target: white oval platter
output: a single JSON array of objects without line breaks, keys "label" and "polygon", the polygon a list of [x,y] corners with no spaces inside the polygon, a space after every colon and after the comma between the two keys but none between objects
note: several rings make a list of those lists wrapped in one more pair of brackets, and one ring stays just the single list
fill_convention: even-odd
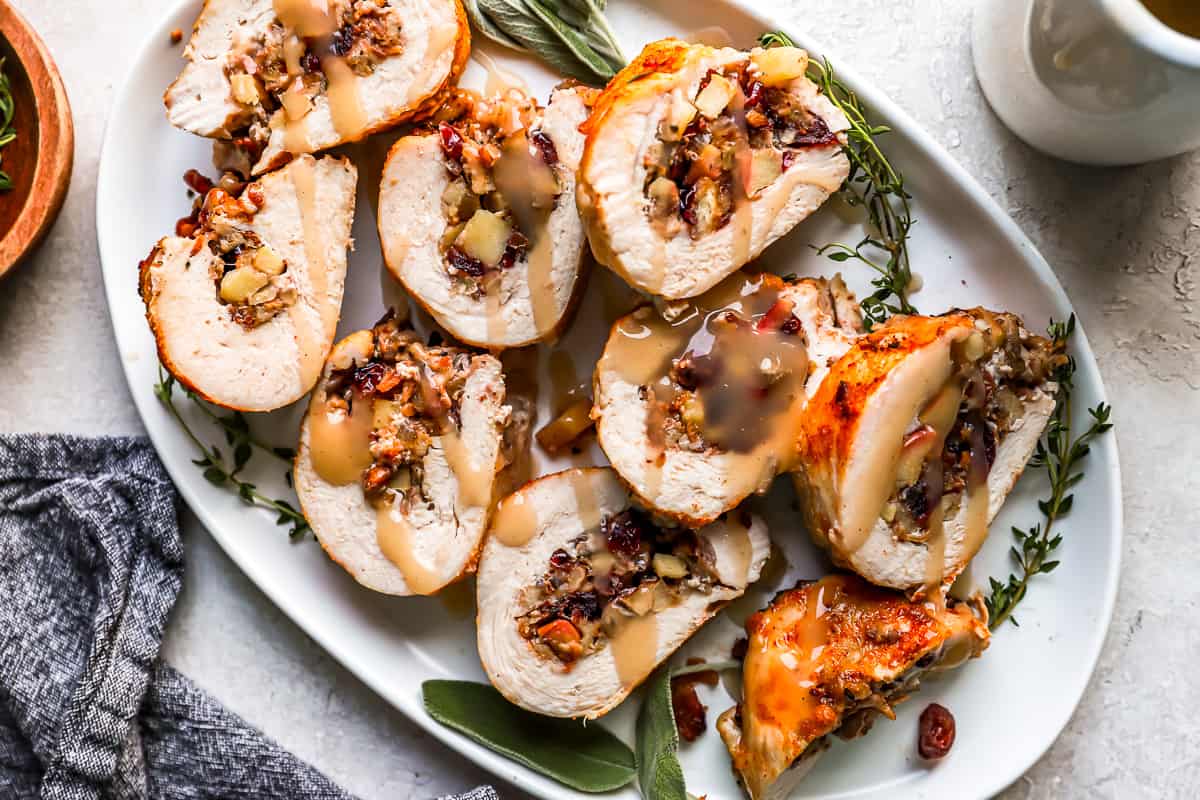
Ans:
[{"label": "white oval platter", "polygon": [[[112,110],[103,150],[97,192],[97,224],[105,283],[116,339],[134,401],[157,450],[184,498],[232,559],[286,614],[387,701],[451,747],[529,793],[545,798],[585,798],[433,723],[422,710],[420,684],[428,678],[484,679],[475,651],[470,582],[440,598],[386,598],[361,589],[310,540],[294,544],[268,513],[245,508],[232,493],[210,486],[191,462],[196,451],[154,396],[158,362],[137,291],[137,264],[191,207],[179,178],[190,167],[211,170],[209,143],[169,127],[162,109],[161,94],[181,66],[180,49],[166,46],[171,29],[190,30],[201,0],[185,0],[164,16],[140,52]],[[1018,615],[1022,626],[1000,629],[984,657],[943,678],[929,681],[917,698],[900,707],[897,721],[880,720],[864,740],[836,744],[797,791],[795,798],[988,797],[1018,778],[1048,748],[1068,721],[1089,680],[1109,623],[1117,586],[1122,520],[1119,468],[1113,436],[1094,446],[1072,513],[1062,525],[1061,565],[1051,576],[1037,577]],[[886,139],[888,155],[905,173],[917,220],[911,244],[912,261],[925,286],[912,299],[927,314],[977,304],[1019,312],[1034,328],[1072,313],[1069,301],[1044,259],[971,177],[898,107],[833,57],[838,74],[894,132]],[[359,212],[339,336],[372,324],[389,305],[405,300],[383,269],[373,211],[381,163],[393,133],[345,149],[360,166]],[[711,0],[704,2],[612,0],[609,15],[628,56],[648,41],[712,26],[726,29],[736,44],[748,48],[760,33],[777,27],[747,0]],[[759,505],[787,562],[748,598],[733,607],[685,653],[726,639],[737,620],[798,579],[818,577],[827,567],[795,520],[789,483],[781,479]],[[602,345],[614,307],[631,298],[610,272],[595,268],[579,316],[556,348],[568,352],[585,381]],[[766,252],[763,261],[779,273],[830,274],[840,266],[815,254],[812,246],[837,240],[858,241],[862,230],[824,209]],[[1008,502],[970,573],[977,584],[1009,574],[1010,525],[1030,526],[1040,520],[1035,501],[1046,489],[1044,477],[1031,471]],[[730,799],[740,796],[720,739],[711,732],[680,751],[691,794]],[[952,755],[932,768],[922,764],[915,751],[916,717],[930,700],[948,706],[958,719],[958,736]],[[1079,410],[1105,399],[1099,371],[1081,330],[1074,340]],[[558,79],[536,63],[476,43],[504,67],[524,77],[543,99]],[[295,407],[253,419],[255,432],[279,445],[293,445],[301,409]],[[281,466],[260,455],[247,476],[272,496],[288,496]],[[630,742],[640,694],[602,722]],[[572,459],[535,458],[541,474],[574,464],[604,462],[595,447]],[[711,720],[732,702],[719,687],[704,694]],[[850,285],[864,295],[870,276],[864,268],[843,269]],[[792,34],[814,53],[828,52],[796,31]],[[464,83],[479,82],[483,70],[473,64]],[[610,796],[636,799],[632,785]],[[215,443],[219,432],[201,427]],[[545,371],[549,346],[540,355]]]}]

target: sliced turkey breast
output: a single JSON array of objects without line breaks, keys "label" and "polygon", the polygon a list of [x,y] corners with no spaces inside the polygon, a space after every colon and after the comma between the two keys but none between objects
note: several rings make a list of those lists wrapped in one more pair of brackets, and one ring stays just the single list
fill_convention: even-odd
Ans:
[{"label": "sliced turkey breast", "polygon": [[296,491],[306,517],[326,553],[366,588],[392,595],[431,594],[473,570],[492,505],[496,472],[502,467],[501,442],[510,414],[499,360],[458,347],[423,345],[412,331],[389,315],[372,329],[357,332],[338,343],[325,368],[302,427],[294,471]]},{"label": "sliced turkey breast", "polygon": [[504,500],[495,514],[477,574],[478,652],[489,679],[511,703],[548,716],[598,718],[611,710],[701,626],[757,579],[769,552],[769,541],[763,521],[739,511],[697,531],[672,526],[639,509],[611,469],[590,468],[568,470],[535,480]]},{"label": "sliced turkey breast", "polygon": [[288,161],[289,154],[310,153],[360,139],[423,114],[440,103],[440,94],[457,80],[469,55],[471,35],[460,0],[207,0],[184,52],[187,64],[163,97],[171,124],[204,137],[229,139],[250,153],[256,175]]},{"label": "sliced turkey breast", "polygon": [[765,490],[776,475],[791,468],[800,417],[811,373],[818,379],[850,345],[861,322],[855,313],[843,307],[844,319],[838,319],[832,286],[846,293],[840,278],[786,282],[775,275],[738,273],[696,300],[667,305],[664,316],[648,305],[616,322],[593,378],[598,441],[617,472],[641,502],[658,513],[693,527],[711,522],[752,493]]},{"label": "sliced turkey breast", "polygon": [[804,51],[788,47],[742,51],[668,39],[651,44],[606,87],[584,128],[587,136],[579,178],[578,202],[595,256],[638,289],[672,299],[698,296],[741,267],[817,209],[848,177],[849,163],[841,148],[849,121],[806,76],[808,57]]},{"label": "sliced turkey breast", "polygon": [[796,483],[813,538],[831,551],[834,561],[876,584],[917,593],[938,593],[955,579],[983,543],[989,524],[1020,475],[1054,409],[1056,388],[1050,377],[1062,357],[1046,339],[1030,334],[1014,315],[975,309],[933,317],[896,317],[858,341],[830,370],[809,404],[801,424]]},{"label": "sliced turkey breast", "polygon": [[574,202],[575,178],[584,141],[577,127],[585,120],[594,91],[576,87],[555,90],[544,109],[516,88],[487,99],[463,90],[435,116],[436,128],[399,139],[388,154],[380,192],[379,230],[388,269],[443,327],[463,342],[495,350],[522,346],[555,336],[564,326],[581,286],[586,237]]},{"label": "sliced turkey breast", "polygon": [[297,401],[314,386],[331,346],[340,313],[355,202],[356,169],[347,159],[304,157],[250,184],[224,181],[198,198],[196,214],[176,227],[180,235],[163,238],[140,266],[140,291],[162,364],[184,385],[211,403],[244,411],[270,411]]},{"label": "sliced turkey breast", "polygon": [[918,689],[921,675],[953,668],[982,653],[990,640],[985,611],[958,604],[946,607],[911,602],[899,595],[876,588],[851,575],[835,574],[783,593],[747,621],[748,645],[743,667],[741,702],[720,716],[717,727],[732,756],[734,769],[751,800],[782,800],[790,794],[828,746],[830,733],[847,740],[865,734],[878,714],[895,719],[893,707]]}]

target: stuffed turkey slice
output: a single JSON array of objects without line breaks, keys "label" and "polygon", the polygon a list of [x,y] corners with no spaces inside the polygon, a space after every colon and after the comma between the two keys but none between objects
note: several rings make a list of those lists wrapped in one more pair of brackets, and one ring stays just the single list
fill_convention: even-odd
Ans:
[{"label": "stuffed turkey slice", "polygon": [[956,667],[985,650],[990,638],[985,612],[958,603],[947,607],[910,602],[900,595],[871,586],[853,575],[835,574],[778,595],[767,608],[747,620],[748,644],[743,666],[741,702],[721,715],[717,727],[732,757],[734,770],[752,800],[784,800],[828,746],[830,733],[848,740],[865,734],[878,714],[895,719],[893,707],[916,691],[923,675]]},{"label": "stuffed turkey slice", "polygon": [[183,384],[211,403],[244,411],[269,411],[297,401],[314,386],[332,342],[340,313],[354,208],[357,171],[347,159],[304,157],[247,185],[231,175],[198,197],[193,217],[178,224],[176,236],[163,238],[140,266],[140,291],[162,364]]},{"label": "stuffed turkey slice", "polygon": [[1046,339],[1029,333],[1014,315],[976,309],[932,317],[896,317],[859,340],[831,369],[809,404],[801,424],[796,483],[813,538],[830,550],[835,563],[853,570],[875,584],[912,592],[937,594],[961,572],[983,543],[989,524],[1020,475],[1052,413],[1056,389],[1051,376],[1063,357]]},{"label": "stuffed turkey slice", "polygon": [[499,504],[482,556],[477,577],[478,652],[490,680],[513,704],[550,716],[597,718],[607,713],[701,626],[758,577],[770,550],[764,523],[742,511],[697,531],[665,524],[639,509],[611,469],[569,469],[531,482]]},{"label": "stuffed turkey slice", "polygon": [[578,202],[595,256],[637,288],[672,299],[698,296],[750,261],[824,203],[849,175],[849,163],[841,148],[849,121],[806,76],[808,53],[789,47],[742,51],[668,39],[651,44],[606,87],[584,128],[587,136],[579,178]]},{"label": "stuffed turkey slice", "polygon": [[200,136],[230,140],[244,153],[255,175],[285,163],[290,154],[317,152],[397,125],[435,107],[443,90],[453,84],[464,67],[470,48],[469,26],[459,0],[207,0],[184,54],[188,63],[164,96],[170,123]]},{"label": "stuffed turkey slice", "polygon": [[458,347],[424,345],[413,332],[389,315],[372,329],[354,333],[337,345],[315,390],[302,428],[294,472],[296,490],[306,517],[326,553],[368,589],[395,595],[431,594],[474,569],[492,505],[494,478],[502,465],[501,442],[510,414],[499,360]]},{"label": "stuffed turkey slice", "polygon": [[488,98],[460,90],[436,116],[433,129],[399,139],[389,153],[380,190],[379,231],[387,267],[417,301],[453,336],[470,344],[495,350],[526,345],[556,335],[564,325],[582,283],[580,274],[585,252],[585,237],[574,201],[575,179],[584,140],[577,127],[585,119],[593,91],[579,87],[554,90],[545,109],[516,88]]},{"label": "stuffed turkey slice", "polygon": [[593,378],[598,441],[618,473],[642,503],[659,513],[694,527],[711,522],[753,493],[765,490],[777,474],[791,468],[807,386],[815,386],[830,364],[845,352],[862,324],[855,303],[839,277],[786,282],[775,275],[738,273],[698,299],[666,305],[661,312],[648,305],[616,322]]}]

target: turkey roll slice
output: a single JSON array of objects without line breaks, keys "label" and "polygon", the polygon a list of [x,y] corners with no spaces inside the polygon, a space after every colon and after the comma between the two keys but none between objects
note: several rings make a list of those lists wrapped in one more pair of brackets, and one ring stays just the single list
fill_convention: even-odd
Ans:
[{"label": "turkey roll slice", "polygon": [[849,121],[806,76],[808,55],[791,46],[746,52],[668,39],[648,45],[638,58],[618,74],[601,95],[585,127],[587,137],[579,179],[578,202],[595,256],[638,289],[672,299],[698,296],[747,263],[817,209],[847,178],[850,164],[841,149]]},{"label": "turkey roll slice", "polygon": [[535,480],[504,500],[496,512],[477,575],[478,650],[489,679],[510,702],[546,716],[597,718],[611,710],[700,627],[758,578],[770,548],[764,523],[743,511],[697,531],[667,525],[635,507],[629,494],[610,468],[571,469]]},{"label": "turkey roll slice", "polygon": [[830,733],[848,740],[866,734],[878,714],[894,719],[893,707],[918,689],[922,675],[952,669],[983,652],[990,640],[985,611],[958,604],[947,607],[911,602],[899,595],[873,587],[852,575],[835,574],[777,595],[768,608],[750,617],[747,623],[748,642],[742,675],[743,701],[720,716],[717,727],[732,756],[734,771],[752,800],[784,800],[829,746]]},{"label": "turkey roll slice", "polygon": [[953,581],[980,548],[990,522],[1019,477],[1054,409],[1056,388],[1051,376],[1064,357],[1047,339],[1030,334],[1015,315],[973,309],[935,317],[896,317],[859,340],[830,370],[813,397],[802,420],[796,483],[813,537],[831,551],[834,561],[876,584],[915,593],[936,592]]},{"label": "turkey roll slice", "polygon": [[389,128],[435,108],[444,89],[455,84],[471,49],[468,22],[459,0],[206,0],[184,54],[187,64],[164,96],[169,121],[179,128],[205,137],[228,139],[249,153],[255,175],[278,166],[294,154],[320,151]]},{"label": "turkey roll slice", "polygon": [[473,570],[491,509],[495,476],[501,464],[501,440],[510,415],[500,361],[459,347],[424,346],[413,333],[389,315],[372,329],[357,332],[338,343],[325,368],[302,427],[294,472],[297,493],[306,517],[326,553],[365,587],[391,595],[431,594]]},{"label": "turkey roll slice", "polygon": [[698,299],[665,307],[665,317],[648,305],[617,321],[594,374],[594,395],[598,441],[617,472],[641,502],[658,513],[694,527],[711,522],[752,493],[765,490],[777,473],[790,469],[810,370],[818,376],[849,347],[859,324],[857,313],[843,307],[845,319],[838,318],[833,286],[848,296],[839,278],[786,282],[773,274],[748,275],[740,272]]},{"label": "turkey roll slice", "polygon": [[464,342],[494,350],[527,345],[556,335],[562,329],[582,283],[580,274],[585,251],[585,235],[574,201],[575,179],[584,140],[577,127],[586,117],[593,90],[575,87],[556,90],[544,109],[515,88],[488,100],[460,90],[453,106],[441,112],[437,129],[400,139],[389,152],[380,191],[379,230],[388,269],[446,330]]},{"label": "turkey roll slice", "polygon": [[[162,364],[184,385],[211,403],[244,411],[270,411],[297,401],[314,386],[332,343],[341,308],[355,201],[356,169],[347,159],[304,157],[248,185],[231,179],[199,196],[193,217],[177,224],[178,235],[162,239],[140,266],[140,291]],[[193,184],[209,185],[204,179],[189,173]]]}]

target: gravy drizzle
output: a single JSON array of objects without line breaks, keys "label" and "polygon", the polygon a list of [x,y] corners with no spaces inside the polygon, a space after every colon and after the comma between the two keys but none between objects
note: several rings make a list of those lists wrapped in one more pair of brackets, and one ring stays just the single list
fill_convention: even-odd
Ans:
[{"label": "gravy drizzle", "polygon": [[618,678],[624,687],[631,687],[643,679],[657,665],[658,630],[656,614],[650,613],[643,616],[628,618],[622,622],[618,631],[609,641]]},{"label": "gravy drizzle", "polygon": [[539,520],[537,509],[532,501],[532,491],[526,492],[518,491],[502,500],[495,513],[491,527],[491,533],[500,543],[508,547],[521,547],[528,543],[538,532]]},{"label": "gravy drizzle", "polygon": [[[800,415],[794,412],[796,403],[804,401],[803,382],[808,366],[807,348],[798,332],[785,333],[779,328],[791,315],[790,301],[782,297],[783,282],[777,276],[736,274],[694,301],[671,323],[646,306],[617,322],[598,369],[614,371],[627,382],[644,388],[649,402],[645,431],[652,446],[664,446],[662,408],[674,400],[678,390],[670,377],[675,361],[691,361],[696,378],[695,396],[703,409],[702,433],[706,443],[720,448],[724,472],[747,493],[758,490],[781,468],[792,463]],[[649,497],[656,496],[664,460],[661,453],[650,453],[646,476]]]},{"label": "gravy drizzle", "polygon": [[356,394],[352,398],[350,413],[331,415],[327,409],[324,397],[313,403],[308,419],[309,443],[312,465],[319,478],[332,485],[341,486],[358,483],[364,471],[373,463],[369,447],[373,421],[372,400]]},{"label": "gravy drizzle", "polygon": [[428,568],[417,559],[413,546],[414,531],[407,521],[395,507],[397,501],[389,494],[387,500],[376,507],[376,534],[378,546],[386,558],[400,570],[409,589],[414,593],[420,595],[429,595],[441,588],[444,582],[440,575]]},{"label": "gravy drizzle", "polygon": [[290,166],[292,182],[300,212],[306,267],[305,273],[311,288],[313,301],[321,324],[320,337],[314,337],[311,326],[296,317],[304,312],[304,303],[295,303],[288,313],[292,320],[300,357],[301,373],[300,378],[302,386],[312,386],[322,368],[328,340],[332,337],[336,324],[335,311],[329,302],[325,256],[326,251],[322,225],[316,212],[316,163],[310,158],[299,158]]}]

